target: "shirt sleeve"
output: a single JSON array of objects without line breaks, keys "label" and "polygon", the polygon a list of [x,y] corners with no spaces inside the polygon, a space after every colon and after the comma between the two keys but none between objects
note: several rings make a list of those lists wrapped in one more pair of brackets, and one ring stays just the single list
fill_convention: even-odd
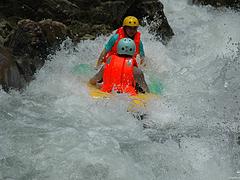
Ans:
[{"label": "shirt sleeve", "polygon": [[112,36],[109,40],[105,46],[106,53],[107,52],[109,52],[111,50],[118,38],[118,34],[116,34],[112,35]]},{"label": "shirt sleeve", "polygon": [[139,44],[140,48],[139,46],[140,53],[140,57],[145,57],[145,54],[142,41],[140,39],[140,46]]}]

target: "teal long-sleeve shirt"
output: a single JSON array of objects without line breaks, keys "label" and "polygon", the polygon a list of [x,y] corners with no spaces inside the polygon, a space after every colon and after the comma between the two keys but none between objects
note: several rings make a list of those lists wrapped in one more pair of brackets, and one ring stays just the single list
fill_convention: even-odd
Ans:
[{"label": "teal long-sleeve shirt", "polygon": [[[109,40],[105,46],[105,47],[106,52],[109,52],[112,48],[117,40],[119,35],[118,34],[114,34]],[[140,53],[140,57],[145,57],[145,55],[142,41],[140,39],[140,43],[139,47],[140,45],[139,49]]]}]

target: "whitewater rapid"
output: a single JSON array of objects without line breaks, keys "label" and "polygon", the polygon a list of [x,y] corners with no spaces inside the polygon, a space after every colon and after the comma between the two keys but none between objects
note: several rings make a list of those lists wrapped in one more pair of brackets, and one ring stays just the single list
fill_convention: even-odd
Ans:
[{"label": "whitewater rapid", "polygon": [[[140,27],[148,65],[143,71],[151,71],[158,76],[164,86],[161,98],[148,104],[148,118],[140,122],[127,112],[128,97],[120,95],[110,100],[97,101],[92,99],[88,94],[86,83],[91,73],[84,76],[74,74],[72,70],[77,65],[83,63],[93,67],[105,43],[109,37],[101,36],[94,40],[84,41],[73,47],[69,39],[63,43],[62,49],[51,56],[42,69],[36,73],[35,80],[30,83],[23,93],[13,91],[9,94],[0,90],[0,179],[9,180],[58,180],[185,180],[224,180],[240,178],[240,147],[238,140],[240,133],[240,41],[240,13],[226,9],[216,10],[210,7],[199,7],[188,4],[186,0],[164,2],[166,16],[176,35],[166,47],[147,32],[148,27]],[[151,128],[143,129],[143,123],[148,124]]]}]

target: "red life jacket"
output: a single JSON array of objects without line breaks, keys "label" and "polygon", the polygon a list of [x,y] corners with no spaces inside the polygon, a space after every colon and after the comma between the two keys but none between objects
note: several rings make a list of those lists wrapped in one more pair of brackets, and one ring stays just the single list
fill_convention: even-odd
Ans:
[{"label": "red life jacket", "polygon": [[[118,38],[111,50],[107,53],[103,59],[104,64],[108,58],[109,57],[114,54],[115,56],[117,53],[117,46],[119,41],[123,38],[127,37],[127,36],[124,31],[123,27],[119,27],[121,28],[117,29],[116,34],[118,34]],[[134,54],[134,58],[136,58],[136,57],[140,52],[140,48],[139,50],[140,44],[140,39],[141,33],[137,31],[138,32],[134,35],[134,39],[133,39],[135,43],[136,47],[135,53]]]},{"label": "red life jacket", "polygon": [[135,95],[137,94],[135,88],[135,82],[133,72],[134,64],[135,60],[133,58],[129,57],[122,57],[115,55],[110,56],[105,64],[105,67],[103,75],[103,83],[101,89],[102,91],[106,92],[110,92],[114,91],[120,93],[127,93],[131,95]]}]

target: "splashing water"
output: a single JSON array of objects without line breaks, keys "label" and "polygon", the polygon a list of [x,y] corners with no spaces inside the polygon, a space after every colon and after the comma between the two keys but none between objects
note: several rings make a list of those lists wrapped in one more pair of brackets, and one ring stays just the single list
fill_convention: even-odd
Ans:
[{"label": "splashing water", "polygon": [[[9,95],[0,90],[0,179],[41,179],[91,180],[102,179],[135,180],[218,180],[235,179],[239,177],[237,173],[240,169],[240,154],[238,142],[238,138],[240,127],[240,97],[240,58],[240,28],[239,13],[226,9],[216,10],[210,7],[198,7],[187,4],[186,0],[164,2],[166,15],[175,35],[170,43],[166,46],[155,40],[147,31],[147,27],[140,29],[149,66],[143,71],[152,71],[165,86],[161,98],[148,104],[148,117],[143,121],[139,121],[127,112],[127,99],[123,94],[110,100],[93,100],[87,93],[86,82],[92,73],[88,72],[86,76],[75,75],[72,71],[76,64],[83,63],[93,68],[96,60],[106,41],[109,37],[102,36],[93,41],[84,41],[73,47],[67,40],[63,45],[62,50],[58,52],[47,61],[43,68],[36,73],[36,80],[30,83],[23,93],[12,91]],[[150,128],[144,129],[142,123],[148,124]],[[148,82],[150,77],[146,75]]]}]

